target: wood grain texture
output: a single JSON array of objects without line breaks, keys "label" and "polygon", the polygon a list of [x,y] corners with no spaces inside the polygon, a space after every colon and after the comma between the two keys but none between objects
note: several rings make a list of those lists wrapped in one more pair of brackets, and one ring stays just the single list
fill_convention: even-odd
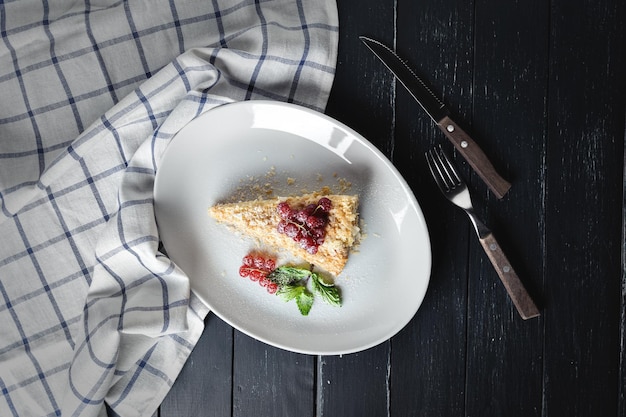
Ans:
[{"label": "wood grain texture", "polygon": [[232,393],[233,387],[232,376],[233,354],[232,350],[234,329],[210,312],[205,321],[205,329],[200,339],[160,408],[160,417],[192,417],[230,417],[232,413]]},{"label": "wood grain texture", "polygon": [[544,398],[546,414],[617,416],[618,391],[623,390],[624,382],[618,380],[620,349],[620,297],[622,272],[618,260],[621,250],[622,195],[624,140],[624,101],[625,77],[624,54],[615,50],[624,48],[624,2],[578,2],[575,10],[568,1],[552,0],[548,106],[549,117],[546,189],[546,304],[545,377]]},{"label": "wood grain texture", "polygon": [[[626,380],[626,348],[623,347],[626,346],[626,165],[623,169],[622,206],[622,233],[621,254],[622,276],[622,294],[621,303],[620,326],[621,347],[620,358],[621,365],[619,372],[618,381],[622,381]],[[621,384],[618,389],[618,416],[626,416],[626,384]],[[626,149],[624,149],[624,161],[626,161]],[[625,137],[626,135],[626,127],[625,129]]]},{"label": "wood grain texture", "polygon": [[288,417],[294,416],[313,417],[315,410],[315,357],[290,352],[267,345],[239,332],[235,332],[233,372],[233,417],[259,416]]},{"label": "wood grain texture", "polygon": [[318,407],[317,416],[339,416],[370,417],[387,416],[389,412],[389,395],[390,387],[388,379],[389,375],[389,343],[384,343],[376,347],[354,354],[338,356],[328,356],[319,358],[318,375]]},{"label": "wood grain texture", "polygon": [[525,320],[538,317],[540,312],[516,272],[492,233],[490,233],[479,239],[480,243],[491,262],[512,301],[521,317]]}]

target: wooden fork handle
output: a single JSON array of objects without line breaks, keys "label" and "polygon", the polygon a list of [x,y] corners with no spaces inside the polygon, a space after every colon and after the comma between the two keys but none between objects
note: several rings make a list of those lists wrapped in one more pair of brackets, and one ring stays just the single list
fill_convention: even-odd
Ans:
[{"label": "wooden fork handle", "polygon": [[499,276],[516,308],[520,315],[524,320],[536,317],[540,315],[539,310],[530,296],[491,232],[485,236],[480,238],[480,242]]},{"label": "wooden fork handle", "polygon": [[446,116],[436,123],[440,129],[454,145],[458,152],[463,156],[473,169],[477,173],[498,199],[502,199],[512,185],[499,175],[487,157],[472,138],[465,132],[449,117]]}]

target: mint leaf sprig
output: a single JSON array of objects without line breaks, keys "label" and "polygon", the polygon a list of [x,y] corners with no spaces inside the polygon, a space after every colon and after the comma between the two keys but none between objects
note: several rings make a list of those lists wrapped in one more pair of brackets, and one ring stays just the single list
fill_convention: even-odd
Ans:
[{"label": "mint leaf sprig", "polygon": [[312,274],[312,287],[315,293],[316,294],[321,296],[326,303],[337,307],[341,306],[341,297],[338,288],[332,283],[327,282],[318,274]]},{"label": "mint leaf sprig", "polygon": [[[282,298],[286,302],[295,300],[301,315],[308,316],[314,300],[314,295],[320,296],[325,303],[335,306],[341,306],[341,297],[339,289],[331,282],[326,281],[320,274],[311,270],[303,268],[291,266],[282,266],[275,269],[269,273],[268,278],[273,282],[277,284],[279,288],[276,294]],[[308,283],[311,283],[309,291]]]}]

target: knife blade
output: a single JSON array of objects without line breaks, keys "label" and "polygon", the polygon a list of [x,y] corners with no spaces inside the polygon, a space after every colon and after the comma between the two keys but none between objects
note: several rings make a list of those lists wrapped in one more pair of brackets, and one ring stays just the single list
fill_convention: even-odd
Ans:
[{"label": "knife blade", "polygon": [[426,112],[479,176],[491,190],[498,199],[502,199],[512,185],[499,175],[490,161],[473,139],[452,119],[450,111],[442,101],[437,97],[420,77],[390,48],[378,41],[364,36],[358,37],[373,53],[394,75]]}]

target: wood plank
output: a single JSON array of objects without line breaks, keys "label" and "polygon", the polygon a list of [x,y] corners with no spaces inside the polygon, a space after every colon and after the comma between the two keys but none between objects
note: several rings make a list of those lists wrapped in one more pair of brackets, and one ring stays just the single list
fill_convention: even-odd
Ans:
[{"label": "wood plank", "polygon": [[619,391],[623,392],[624,380],[619,380],[621,279],[623,274],[619,261],[623,244],[621,229],[622,225],[625,103],[624,98],[626,69],[623,49],[625,36],[623,23],[626,17],[625,4],[621,2],[602,2],[553,0],[551,14],[551,67],[548,103],[549,120],[547,188],[546,201],[547,240],[546,299],[545,414],[618,416]]},{"label": "wood plank", "polygon": [[[445,199],[438,190],[425,163],[424,154],[430,148],[440,145],[448,151],[452,148],[448,141],[417,103],[399,85],[396,103],[396,149],[393,160],[413,190],[423,210],[429,228],[432,248],[432,277],[423,305],[406,328],[392,340],[391,363],[391,409],[393,415],[412,416],[434,415],[441,416],[463,416],[465,399],[465,369],[467,289],[467,250],[469,230],[465,215]],[[472,64],[472,34],[473,6],[471,2],[444,0],[414,2],[408,0],[398,3],[397,51],[430,85],[431,89],[451,107],[458,121],[466,130],[470,131]]]},{"label": "wood plank", "polygon": [[203,333],[160,408],[160,417],[200,417],[204,416],[219,417],[231,417],[232,381],[232,356],[233,328],[214,315],[210,312],[205,320],[205,329]]},{"label": "wood plank", "polygon": [[[622,200],[622,241],[621,254],[622,276],[622,294],[621,303],[620,326],[621,346],[620,359],[621,360],[620,373],[618,379],[620,381],[626,380],[626,166],[623,167]],[[621,384],[618,389],[618,416],[626,416],[626,384]],[[624,160],[626,165],[626,148],[624,150]],[[626,130],[623,135],[626,137]]]},{"label": "wood plank", "polygon": [[325,356],[319,358],[318,373],[318,416],[346,416],[373,417],[386,416],[389,412],[388,395],[390,388],[388,382],[388,365],[386,361],[388,354],[388,344],[387,342],[373,348],[353,354],[338,356]]},{"label": "wood plank", "polygon": [[[544,273],[545,232],[544,182],[546,137],[545,103],[548,67],[549,8],[543,1],[525,2],[510,0],[500,2],[476,0],[473,102],[473,130],[499,169],[514,185],[502,201],[495,199],[478,179],[472,176],[475,206],[480,215],[491,228],[521,279],[539,305]],[[543,326],[543,319],[522,320],[481,246],[473,239],[470,246],[470,278],[469,289],[466,411],[467,415],[524,417],[541,415]]]},{"label": "wood plank", "polygon": [[394,11],[392,3],[373,0],[362,0],[357,7],[350,1],[338,0],[340,23],[338,60],[334,83],[327,106],[326,113],[354,129],[363,135],[389,157],[393,152],[393,117],[394,83],[393,77],[387,72],[383,71],[375,56],[362,44],[358,37],[362,35],[372,37],[387,43],[393,42],[394,32]]},{"label": "wood plank", "polygon": [[315,405],[315,377],[316,357],[290,352],[267,345],[252,338],[235,330],[234,347],[233,376],[233,417],[262,416],[284,417],[299,416],[305,417],[314,415]]}]

